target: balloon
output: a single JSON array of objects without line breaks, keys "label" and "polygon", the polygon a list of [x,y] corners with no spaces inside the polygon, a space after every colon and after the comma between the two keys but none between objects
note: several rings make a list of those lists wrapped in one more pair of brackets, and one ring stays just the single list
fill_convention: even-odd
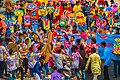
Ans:
[{"label": "balloon", "polygon": [[63,22],[60,22],[60,26],[63,26],[61,27],[65,26],[65,22],[61,21]]}]

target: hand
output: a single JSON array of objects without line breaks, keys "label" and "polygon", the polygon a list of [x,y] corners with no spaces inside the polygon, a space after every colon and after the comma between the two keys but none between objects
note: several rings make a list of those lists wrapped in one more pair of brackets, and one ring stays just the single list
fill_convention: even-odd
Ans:
[{"label": "hand", "polygon": [[88,68],[88,67],[86,67],[85,69],[87,72]]}]

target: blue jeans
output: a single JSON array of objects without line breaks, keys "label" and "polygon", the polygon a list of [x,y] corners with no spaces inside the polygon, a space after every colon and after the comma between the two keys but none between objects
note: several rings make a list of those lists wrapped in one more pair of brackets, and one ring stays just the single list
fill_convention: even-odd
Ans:
[{"label": "blue jeans", "polygon": [[119,74],[120,76],[120,61],[116,60],[113,60],[114,66],[114,75],[116,78]]},{"label": "blue jeans", "polygon": [[86,80],[86,73],[84,68],[82,71],[81,69],[82,73],[82,80]]},{"label": "blue jeans", "polygon": [[72,70],[72,77],[76,76],[78,80],[80,80],[80,76],[79,69],[75,68],[73,69]]}]

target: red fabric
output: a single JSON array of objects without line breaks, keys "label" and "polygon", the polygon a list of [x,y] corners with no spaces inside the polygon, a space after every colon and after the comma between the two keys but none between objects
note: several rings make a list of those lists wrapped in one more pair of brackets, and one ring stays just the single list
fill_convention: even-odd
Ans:
[{"label": "red fabric", "polygon": [[59,16],[61,16],[63,14],[64,10],[62,5],[60,5],[60,9]]},{"label": "red fabric", "polygon": [[2,22],[0,20],[0,28],[2,28]]},{"label": "red fabric", "polygon": [[74,8],[70,7],[66,9],[69,11],[73,11],[73,9]]},{"label": "red fabric", "polygon": [[56,8],[56,4],[53,4],[53,7]]},{"label": "red fabric", "polygon": [[98,46],[99,45],[95,44],[90,43],[86,45],[85,50],[87,52],[92,53],[91,49],[93,48],[97,48]]},{"label": "red fabric", "polygon": [[105,4],[105,1],[103,0],[98,0],[98,4],[103,3],[101,4]]},{"label": "red fabric", "polygon": [[57,32],[53,32],[52,37],[53,38],[57,36]]},{"label": "red fabric", "polygon": [[37,7],[41,5],[42,4],[38,1],[34,3],[38,6]]}]

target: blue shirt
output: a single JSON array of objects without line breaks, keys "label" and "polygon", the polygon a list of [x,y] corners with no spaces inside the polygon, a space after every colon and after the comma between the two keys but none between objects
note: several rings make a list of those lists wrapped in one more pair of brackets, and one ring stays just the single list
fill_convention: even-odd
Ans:
[{"label": "blue shirt", "polygon": [[112,52],[111,48],[106,47],[104,50],[104,65],[109,66],[110,65],[112,61],[111,60]]}]

